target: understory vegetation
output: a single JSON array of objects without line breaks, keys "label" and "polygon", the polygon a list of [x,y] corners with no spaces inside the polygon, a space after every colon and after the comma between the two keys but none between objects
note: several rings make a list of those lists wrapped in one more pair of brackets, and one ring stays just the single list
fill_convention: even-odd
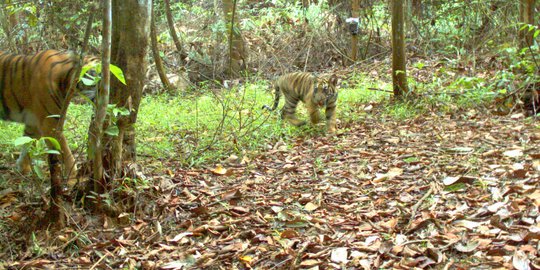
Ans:
[{"label": "understory vegetation", "polygon": [[[410,90],[402,99],[393,96],[390,1],[360,0],[357,60],[351,61],[351,34],[348,23],[354,1],[235,0],[237,25],[233,32],[223,17],[225,0],[170,0],[175,29],[180,36],[180,51],[175,45],[167,26],[164,1],[153,1],[159,53],[173,87],[167,90],[159,79],[154,58],[148,52],[148,70],[135,128],[138,157],[103,195],[92,192],[84,200],[79,189],[85,179],[67,182],[67,227],[59,230],[43,225],[46,209],[52,204],[48,197],[49,184],[42,175],[24,175],[14,170],[20,149],[16,142],[23,134],[23,125],[0,120],[0,269],[43,267],[52,268],[141,269],[463,269],[488,267],[530,269],[540,268],[540,125],[537,118],[540,92],[538,26],[520,23],[520,1],[406,1],[406,29],[407,81]],[[96,10],[89,2],[25,0],[4,2],[0,18],[18,15],[16,24],[0,19],[1,49],[28,54],[48,48],[79,49],[87,15]],[[305,71],[320,75],[337,74],[339,81],[336,134],[327,134],[324,123],[295,127],[281,119],[282,98],[276,112],[262,108],[274,102],[272,80],[283,73]],[[69,108],[63,131],[79,165],[87,162],[88,136],[94,105],[77,97]],[[233,74],[229,39],[241,32],[243,47],[242,71]],[[88,54],[101,55],[101,20],[92,23]],[[95,200],[108,206],[120,205],[118,215],[94,210],[89,200]],[[520,36],[532,32],[532,44],[522,45]],[[297,110],[300,119],[309,119],[303,104]],[[42,170],[48,175],[45,155],[40,156]]]},{"label": "understory vegetation", "polygon": [[[146,96],[142,101],[140,120],[137,125],[138,139],[140,156],[156,159],[176,160],[183,167],[198,167],[219,163],[231,155],[254,155],[276,141],[293,142],[299,137],[308,136],[324,136],[324,123],[316,127],[310,126],[299,128],[287,124],[281,120],[279,110],[272,112],[262,109],[263,105],[273,104],[274,97],[270,82],[260,78],[253,78],[240,85],[235,85],[229,89],[198,89],[199,93],[161,93]],[[379,116],[391,120],[406,120],[431,114],[450,115],[465,113],[470,110],[485,113],[496,108],[495,99],[501,95],[493,85],[498,82],[474,77],[462,77],[452,82],[439,81],[428,83],[413,82],[417,96],[413,101],[403,102],[396,102],[391,99],[391,85],[384,79],[369,78],[369,73],[355,73],[345,81],[341,82],[338,114],[341,128],[339,133],[346,133],[350,125],[363,122],[375,110],[379,111]],[[66,133],[72,148],[84,156],[86,146],[87,134],[91,113],[91,106],[87,104],[72,104],[68,113]],[[15,154],[18,150],[12,142],[22,134],[22,126],[16,123],[0,122],[0,128],[4,131],[0,136],[0,145],[6,152]],[[301,118],[308,119],[304,109],[301,105],[298,112]],[[12,155],[12,163],[17,156]],[[433,91],[438,88],[444,91]]]}]

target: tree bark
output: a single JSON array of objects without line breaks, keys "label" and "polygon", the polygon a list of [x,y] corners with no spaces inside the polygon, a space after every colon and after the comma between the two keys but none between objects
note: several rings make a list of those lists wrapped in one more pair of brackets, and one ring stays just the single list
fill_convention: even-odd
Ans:
[{"label": "tree bark", "polygon": [[98,90],[96,100],[96,107],[95,116],[90,127],[91,131],[89,132],[90,150],[92,160],[94,187],[94,192],[101,194],[106,190],[107,184],[104,177],[103,158],[103,147],[102,143],[103,131],[109,100],[110,84],[110,69],[111,47],[112,13],[111,0],[104,0],[103,15],[102,42],[102,59],[101,84]]},{"label": "tree bark", "polygon": [[234,76],[238,76],[241,71],[245,69],[245,64],[247,57],[247,52],[245,48],[245,43],[241,34],[238,24],[236,23],[238,20],[236,12],[236,6],[237,0],[223,0],[223,11],[225,19],[227,23],[228,34],[229,40],[229,75]]},{"label": "tree bark", "polygon": [[[168,25],[169,31],[170,34],[173,39],[176,49],[180,56],[180,64],[184,64],[185,60],[187,57],[187,55],[183,49],[182,44],[177,34],[176,30],[174,26],[174,22],[171,10],[170,4],[170,0],[164,0],[165,6],[165,11]],[[155,25],[155,19],[154,21],[153,19],[154,23]]]},{"label": "tree bark", "polygon": [[[353,64],[357,61],[358,45],[358,36],[357,34],[353,34],[351,40],[351,57]],[[359,1],[361,0],[352,0],[352,4],[351,13],[352,18],[359,18]]]},{"label": "tree bark", "polygon": [[122,84],[119,80],[111,80],[111,88],[110,103],[129,110],[130,116],[119,116],[117,124],[119,131],[118,136],[104,136],[105,154],[104,167],[109,173],[109,177],[114,178],[120,176],[123,162],[136,162],[136,150],[134,124],[136,120],[141,99],[144,80],[147,66],[146,57],[148,49],[148,42],[150,31],[150,24],[152,0],[112,0],[112,15],[113,19],[112,32],[111,62],[123,70],[127,85]]},{"label": "tree bark", "polygon": [[412,0],[411,6],[413,16],[414,16],[418,19],[423,19],[423,14],[424,16],[423,9],[423,5],[421,0]]},{"label": "tree bark", "polygon": [[392,69],[393,87],[394,97],[400,98],[408,92],[406,73],[406,65],[405,44],[404,21],[405,21],[404,14],[404,0],[393,0],[391,4],[392,6],[391,10],[392,14]]},{"label": "tree bark", "polygon": [[60,228],[65,227],[65,215],[63,203],[63,187],[62,168],[61,163],[59,159],[59,155],[49,154],[48,157],[48,161],[50,170],[51,184],[50,196],[51,196],[50,208],[48,212],[48,217],[50,222],[55,224]]},{"label": "tree bark", "polygon": [[[534,18],[535,0],[520,0],[520,19],[523,24],[535,25]],[[534,31],[529,31],[528,27],[519,32],[520,42],[521,47],[524,48],[533,45],[533,39]]]},{"label": "tree bark", "polygon": [[169,91],[173,89],[170,82],[167,77],[165,69],[161,58],[159,54],[158,44],[157,37],[157,32],[155,22],[154,8],[152,7],[151,30],[150,36],[151,40],[151,48],[156,68],[160,79],[166,91]]}]

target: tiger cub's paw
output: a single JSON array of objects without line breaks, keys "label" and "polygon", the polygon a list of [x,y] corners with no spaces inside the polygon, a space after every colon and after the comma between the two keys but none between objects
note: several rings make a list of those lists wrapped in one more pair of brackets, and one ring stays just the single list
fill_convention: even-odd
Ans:
[{"label": "tiger cub's paw", "polygon": [[336,129],[335,126],[330,126],[329,128],[328,126],[327,133],[330,134],[334,134],[336,133]]}]

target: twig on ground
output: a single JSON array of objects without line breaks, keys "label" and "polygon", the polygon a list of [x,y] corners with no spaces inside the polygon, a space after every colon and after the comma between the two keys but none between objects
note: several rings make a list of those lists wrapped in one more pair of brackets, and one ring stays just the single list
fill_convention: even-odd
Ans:
[{"label": "twig on ground", "polygon": [[407,226],[408,227],[411,225],[418,210],[418,209],[427,198],[433,193],[434,189],[433,184],[432,184],[427,192],[412,208],[412,210],[410,218],[408,223]]}]

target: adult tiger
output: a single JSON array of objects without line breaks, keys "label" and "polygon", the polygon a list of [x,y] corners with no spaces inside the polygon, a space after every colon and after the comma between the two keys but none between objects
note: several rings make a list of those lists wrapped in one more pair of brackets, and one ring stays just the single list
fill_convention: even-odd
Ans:
[{"label": "adult tiger", "polygon": [[312,123],[317,124],[320,119],[319,108],[325,107],[327,132],[332,133],[336,131],[336,104],[338,95],[337,88],[338,77],[334,74],[329,77],[318,77],[306,72],[296,72],[283,75],[279,77],[275,80],[273,85],[275,92],[275,100],[272,108],[266,105],[262,107],[272,111],[277,108],[282,93],[285,97],[285,104],[282,110],[282,118],[296,126],[306,125],[306,121],[300,120],[296,117],[295,112],[299,101],[302,101],[305,105]]},{"label": "adult tiger", "polygon": [[[0,51],[0,119],[22,123],[25,124],[24,135],[36,138],[45,137],[55,137],[61,146],[62,158],[64,165],[64,175],[71,177],[76,176],[76,169],[75,160],[61,131],[63,127],[59,126],[59,115],[64,112],[63,107],[68,105],[69,101],[73,95],[72,83],[77,82],[78,76],[77,72],[81,64],[78,56],[71,52],[63,52],[55,50],[46,50],[33,55],[18,55]],[[17,168],[24,173],[28,173],[31,169],[31,161],[24,147],[17,162]],[[56,132],[57,127],[60,132]]]}]

